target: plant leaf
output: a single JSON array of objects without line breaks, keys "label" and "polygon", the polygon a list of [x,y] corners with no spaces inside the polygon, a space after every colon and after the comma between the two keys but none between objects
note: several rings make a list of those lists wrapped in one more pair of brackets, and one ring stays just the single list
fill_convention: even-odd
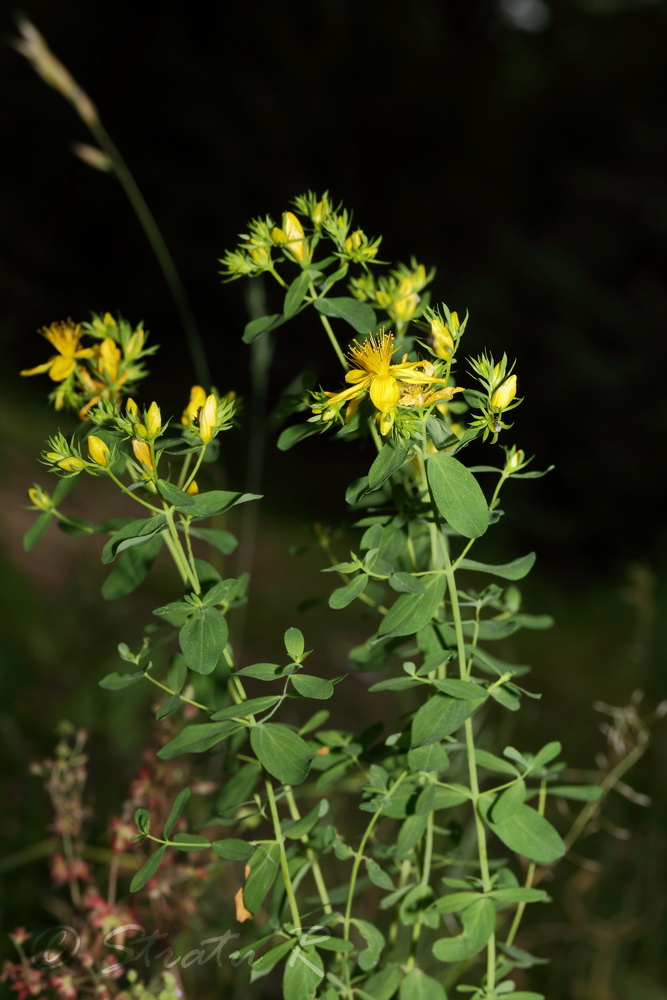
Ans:
[{"label": "plant leaf", "polygon": [[489,524],[489,510],[484,494],[475,477],[459,460],[443,451],[431,456],[426,464],[429,484],[436,504],[440,513],[454,530],[466,538],[476,538],[485,533]]}]

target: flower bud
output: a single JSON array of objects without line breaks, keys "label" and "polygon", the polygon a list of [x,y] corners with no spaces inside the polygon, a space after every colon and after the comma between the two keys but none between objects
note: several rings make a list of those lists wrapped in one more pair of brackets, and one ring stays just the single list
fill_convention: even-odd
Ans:
[{"label": "flower bud", "polygon": [[125,356],[127,360],[133,360],[139,355],[143,348],[145,340],[145,333],[142,329],[138,329],[131,335],[125,348]]},{"label": "flower bud", "polygon": [[217,421],[218,403],[215,395],[210,394],[206,399],[204,404],[199,413],[199,433],[202,443],[207,443],[212,439],[217,428]]},{"label": "flower bud", "polygon": [[135,457],[142,465],[149,470],[153,470],[154,466],[152,460],[150,448],[146,441],[140,440],[133,438],[132,441],[132,446]]},{"label": "flower bud", "polygon": [[358,250],[361,247],[364,235],[363,230],[360,229],[353,232],[345,241],[344,246],[348,253],[352,253],[354,250]]},{"label": "flower bud", "polygon": [[185,491],[188,495],[194,496],[199,493],[199,488],[196,480],[193,480],[188,486]]},{"label": "flower bud", "polygon": [[35,508],[45,511],[50,509],[52,504],[49,494],[37,485],[27,490],[28,497]]},{"label": "flower bud", "polygon": [[161,413],[158,405],[156,402],[152,402],[149,408],[146,419],[147,429],[149,435],[156,435],[160,430],[162,425],[161,420]]},{"label": "flower bud", "polygon": [[56,463],[59,467],[68,472],[76,472],[82,470],[86,464],[84,460],[75,456],[69,456],[62,459]]},{"label": "flower bud", "polygon": [[510,457],[508,464],[508,469],[512,471],[516,471],[523,465],[525,457],[523,450],[519,449]]},{"label": "flower bud", "polygon": [[189,402],[182,415],[181,423],[186,426],[193,426],[196,418],[199,411],[206,401],[206,393],[203,387],[199,385],[196,385],[191,388]]},{"label": "flower bud", "polygon": [[328,211],[328,199],[325,197],[316,204],[312,216],[312,220],[315,225],[320,225],[323,219],[326,215]]},{"label": "flower bud", "polygon": [[138,417],[139,413],[138,407],[135,401],[129,396],[126,402],[126,414],[131,417]]},{"label": "flower bud", "polygon": [[88,448],[91,459],[97,464],[103,466],[108,466],[110,457],[110,451],[107,445],[102,439],[95,435],[89,435],[87,439]]},{"label": "flower bud", "polygon": [[110,381],[115,381],[118,377],[118,371],[121,354],[120,350],[114,341],[107,337],[100,345],[99,350],[98,366],[100,374],[107,375]]},{"label": "flower bud", "polygon": [[434,318],[431,322],[431,337],[433,349],[437,356],[446,360],[450,358],[454,348],[454,342],[447,326],[439,318]]},{"label": "flower bud", "polygon": [[510,404],[516,395],[517,379],[517,375],[510,375],[494,392],[491,397],[490,404],[492,412],[506,409]]}]

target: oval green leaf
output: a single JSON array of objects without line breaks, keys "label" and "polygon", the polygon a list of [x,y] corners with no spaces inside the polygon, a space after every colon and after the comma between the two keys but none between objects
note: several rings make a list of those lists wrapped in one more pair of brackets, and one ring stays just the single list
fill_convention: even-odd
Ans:
[{"label": "oval green leaf", "polygon": [[439,512],[452,528],[466,538],[476,538],[484,534],[489,524],[489,510],[484,494],[475,477],[460,461],[446,453],[441,452],[431,456],[427,463],[428,481]]},{"label": "oval green leaf", "polygon": [[292,785],[299,784],[307,777],[313,755],[305,741],[293,731],[278,723],[257,724],[250,732],[250,741],[253,751],[266,771],[281,782]]}]

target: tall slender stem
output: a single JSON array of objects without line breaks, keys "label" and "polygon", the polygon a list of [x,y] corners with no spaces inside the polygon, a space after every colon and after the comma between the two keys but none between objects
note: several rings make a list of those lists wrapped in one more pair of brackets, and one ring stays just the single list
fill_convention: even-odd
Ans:
[{"label": "tall slender stem", "polygon": [[279,846],[281,869],[286,893],[289,904],[293,924],[295,928],[301,928],[301,919],[290,875],[283,834],[278,813],[272,782],[267,776],[265,783],[268,801],[274,829],[274,835]]}]

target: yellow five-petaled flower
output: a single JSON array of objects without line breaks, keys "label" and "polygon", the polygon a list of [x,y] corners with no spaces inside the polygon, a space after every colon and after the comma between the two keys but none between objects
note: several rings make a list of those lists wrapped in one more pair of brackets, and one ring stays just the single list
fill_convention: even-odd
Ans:
[{"label": "yellow five-petaled flower", "polygon": [[[391,359],[394,352],[394,335],[382,332],[377,337],[372,335],[362,344],[355,342],[351,347],[349,356],[353,366],[344,377],[351,387],[328,398],[327,405],[333,405],[360,397],[367,391],[375,407],[383,414],[390,413],[400,401],[402,386],[418,386],[423,387],[430,384],[443,384],[445,380],[434,375],[434,366],[428,361],[407,362],[407,354],[400,363],[392,364]],[[440,399],[451,398],[455,391],[462,391],[451,386],[444,389]]]},{"label": "yellow five-petaled flower", "polygon": [[21,371],[20,375],[27,376],[47,372],[52,380],[58,382],[68,378],[76,366],[76,359],[91,357],[94,353],[93,348],[80,348],[81,330],[81,324],[76,324],[71,320],[60,322],[55,322],[39,331],[57,350],[58,354],[54,355],[46,362],[31,369]]}]

